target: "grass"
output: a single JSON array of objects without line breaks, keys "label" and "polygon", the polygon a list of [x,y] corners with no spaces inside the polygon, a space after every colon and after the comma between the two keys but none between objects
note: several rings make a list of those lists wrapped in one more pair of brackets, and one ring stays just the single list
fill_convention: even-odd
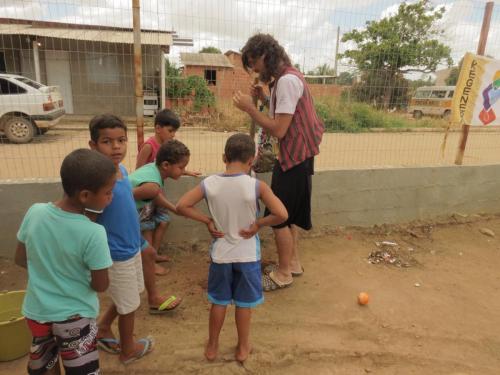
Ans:
[{"label": "grass", "polygon": [[[446,128],[447,122],[440,118],[425,117],[418,120],[413,119],[409,114],[401,112],[390,113],[376,109],[366,103],[352,102],[338,98],[328,98],[324,97],[316,99],[315,104],[316,110],[320,118],[324,121],[325,127],[327,132],[338,132],[353,133],[370,131],[370,129],[384,129],[396,131],[402,131],[413,128]],[[234,107],[231,101],[222,101],[218,100],[216,106],[216,110],[210,116],[208,123],[209,128],[216,131],[234,131],[249,132],[251,120],[248,115]]]},{"label": "grass", "polygon": [[417,120],[413,119],[406,113],[399,112],[390,113],[376,109],[369,105],[364,103],[346,101],[339,98],[321,98],[315,102],[316,110],[320,118],[324,121],[327,132],[346,132],[351,133],[367,131],[374,128],[400,130],[414,128],[446,128],[447,122],[440,118],[425,118]]}]

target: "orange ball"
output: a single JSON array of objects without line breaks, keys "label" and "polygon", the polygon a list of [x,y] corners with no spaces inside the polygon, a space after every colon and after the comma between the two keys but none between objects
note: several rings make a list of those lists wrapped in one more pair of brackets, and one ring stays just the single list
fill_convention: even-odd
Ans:
[{"label": "orange ball", "polygon": [[358,303],[361,305],[365,305],[369,303],[369,295],[365,292],[360,292],[358,296]]}]

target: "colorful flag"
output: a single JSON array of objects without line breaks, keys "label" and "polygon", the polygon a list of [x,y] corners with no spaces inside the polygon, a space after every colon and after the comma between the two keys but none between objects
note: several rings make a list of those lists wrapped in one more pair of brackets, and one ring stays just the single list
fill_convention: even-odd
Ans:
[{"label": "colorful flag", "polygon": [[451,122],[473,126],[496,125],[500,125],[500,61],[482,56],[475,55],[471,53],[467,53],[464,57],[461,70],[453,97],[452,108],[452,115]]}]

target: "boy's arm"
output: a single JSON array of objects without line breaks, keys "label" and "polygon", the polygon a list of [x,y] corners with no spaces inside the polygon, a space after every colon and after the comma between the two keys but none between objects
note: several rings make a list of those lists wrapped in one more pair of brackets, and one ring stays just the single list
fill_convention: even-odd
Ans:
[{"label": "boy's arm", "polygon": [[152,148],[150,144],[144,144],[142,148],[140,150],[137,156],[136,167],[137,170],[139,168],[146,164],[152,152]]},{"label": "boy's arm", "polygon": [[154,204],[163,207],[172,212],[177,213],[175,205],[168,201],[165,196],[162,189],[158,184],[152,182],[148,182],[134,188],[133,189],[133,195],[135,200],[152,200]]},{"label": "boy's arm", "polygon": [[133,195],[135,200],[152,200],[156,198],[161,192],[161,187],[156,183],[150,182],[146,182],[137,187],[133,188]]},{"label": "boy's arm", "polygon": [[108,270],[106,267],[105,269],[95,270],[91,270],[91,288],[97,292],[101,293],[107,290],[107,289],[109,285]]},{"label": "boy's arm", "polygon": [[154,204],[158,206],[163,207],[168,210],[176,214],[178,214],[177,210],[175,205],[168,200],[165,195],[163,190],[160,189],[160,192],[154,200]]},{"label": "boy's arm", "polygon": [[179,200],[176,207],[178,214],[203,223],[206,225],[212,237],[216,238],[220,238],[224,237],[224,233],[221,232],[216,229],[213,219],[208,216],[204,214],[194,206],[204,198],[204,194],[200,184],[198,186],[184,194]]},{"label": "boy's arm", "polygon": [[264,181],[259,181],[259,189],[260,197],[269,211],[270,211],[270,214],[264,217],[259,218],[247,229],[242,229],[239,234],[244,238],[248,239],[255,235],[261,227],[278,225],[284,222],[288,219],[288,213],[285,207],[278,197],[274,194],[269,186]]},{"label": "boy's arm", "polygon": [[197,177],[201,176],[201,172],[197,171],[191,171],[185,170],[183,174],[184,175],[186,176]]},{"label": "boy's arm", "polygon": [[26,251],[25,244],[19,241],[18,241],[16,249],[15,258],[15,263],[19,266],[25,268],[27,268],[27,256]]}]

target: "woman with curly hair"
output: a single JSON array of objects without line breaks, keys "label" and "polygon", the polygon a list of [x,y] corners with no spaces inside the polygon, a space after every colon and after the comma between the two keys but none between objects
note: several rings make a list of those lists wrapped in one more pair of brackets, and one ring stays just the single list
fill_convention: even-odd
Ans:
[{"label": "woman with curly hair", "polygon": [[[246,71],[258,73],[261,81],[269,86],[271,97],[265,96],[262,86],[256,85],[252,86],[251,95],[245,95],[238,91],[233,98],[235,106],[245,112],[269,134],[279,139],[279,154],[273,169],[271,188],[288,210],[289,220],[273,228],[278,253],[279,263],[266,269],[263,278],[263,287],[265,291],[271,291],[290,286],[293,281],[293,276],[300,276],[303,272],[298,249],[298,227],[308,231],[312,228],[311,217],[311,204],[312,176],[314,172],[314,156],[319,153],[319,147],[324,130],[324,125],[316,114],[311,94],[302,74],[292,66],[290,59],[284,49],[271,35],[259,33],[251,37],[242,49],[242,61]],[[269,107],[269,117],[256,109],[252,100],[252,96],[259,99]]]}]

